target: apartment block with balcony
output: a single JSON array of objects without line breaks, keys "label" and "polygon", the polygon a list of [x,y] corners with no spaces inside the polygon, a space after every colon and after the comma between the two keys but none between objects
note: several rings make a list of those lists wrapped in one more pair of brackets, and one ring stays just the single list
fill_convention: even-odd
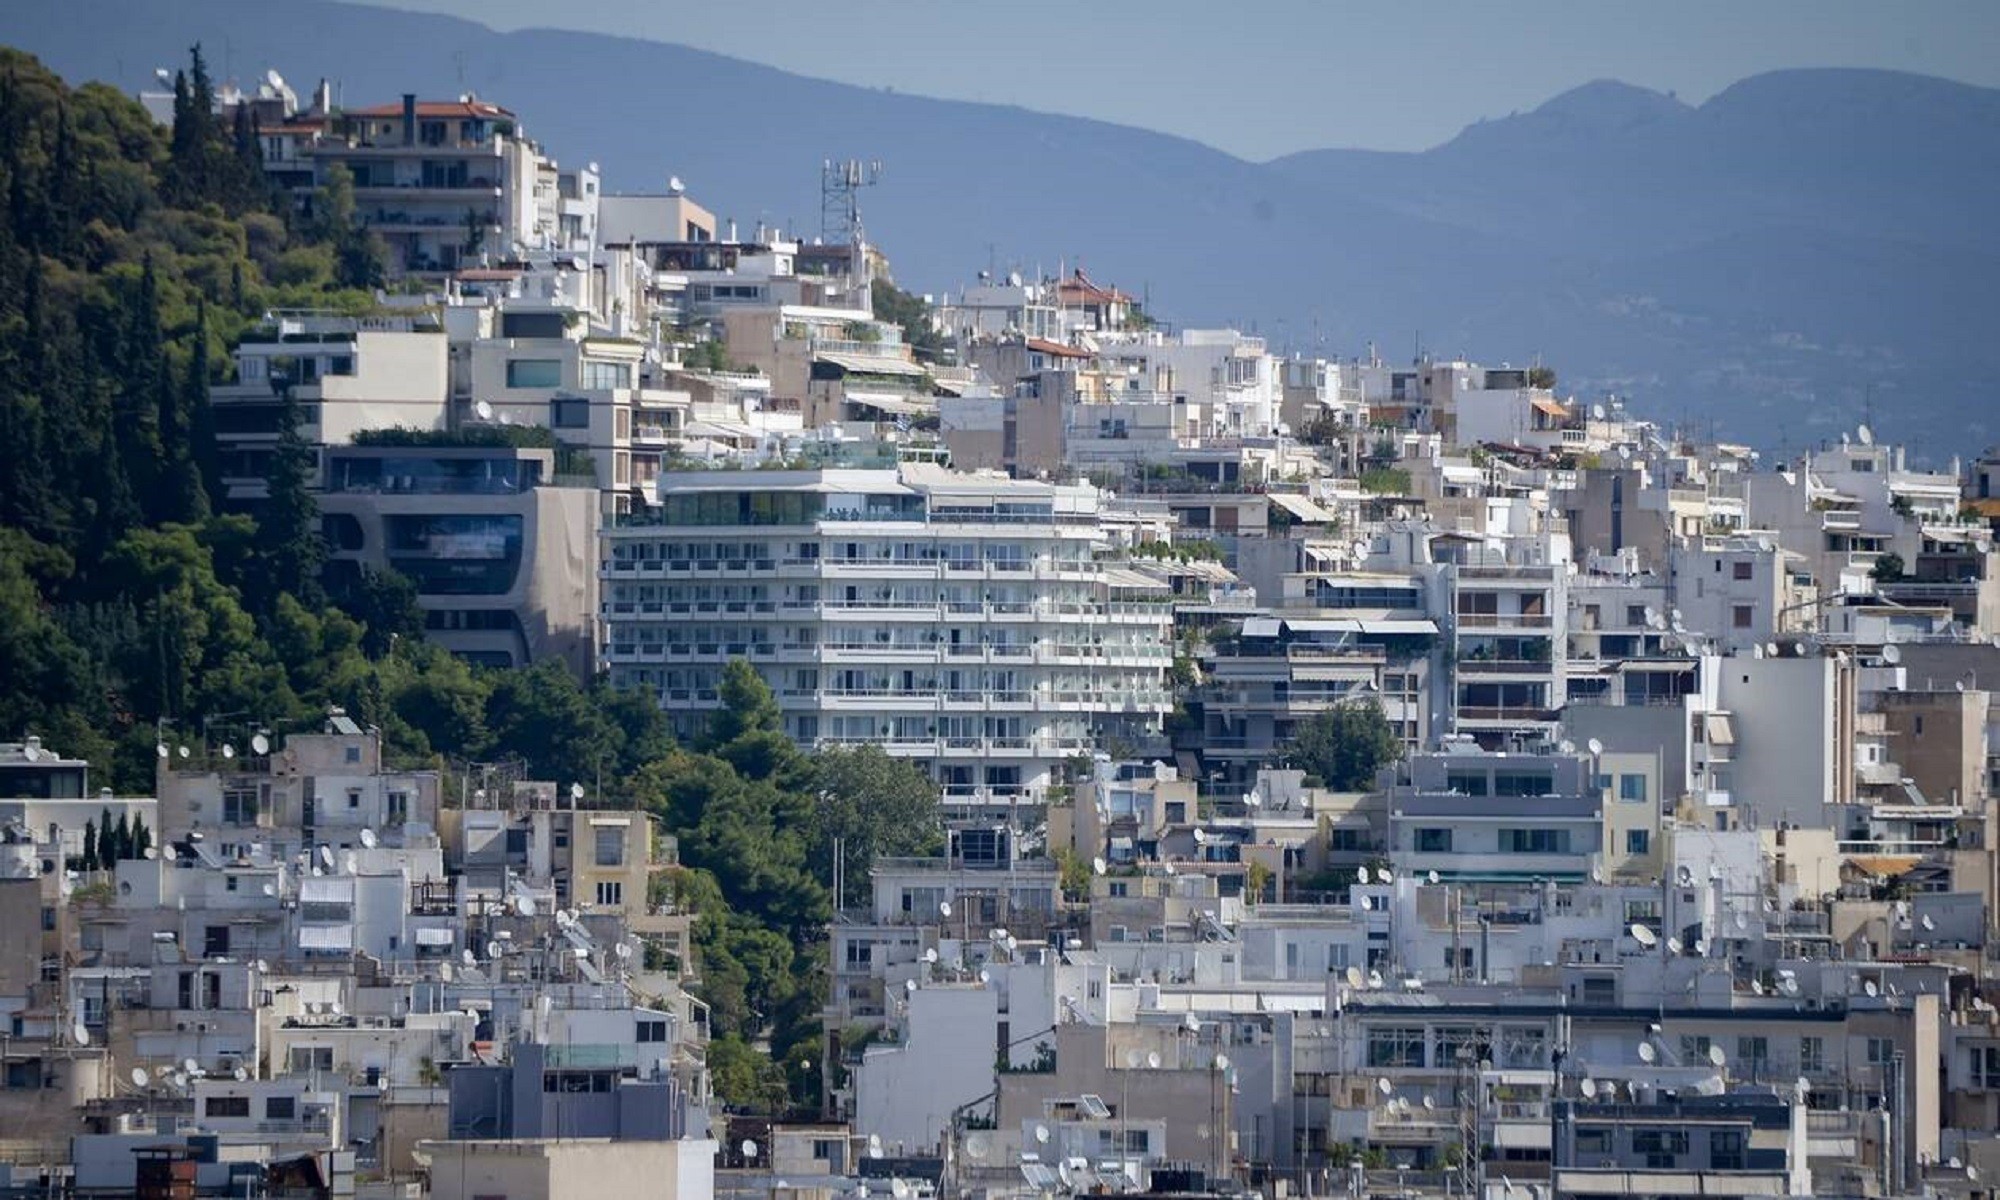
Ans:
[{"label": "apartment block with balcony", "polygon": [[1589,757],[1558,753],[1494,753],[1455,746],[1439,753],[1415,755],[1397,766],[1388,793],[1390,855],[1399,873],[1423,876],[1434,870],[1443,879],[1497,883],[1544,879],[1574,882],[1585,880],[1604,851],[1603,797]]},{"label": "apartment block with balcony", "polygon": [[445,333],[430,319],[418,316],[352,317],[330,313],[279,310],[243,339],[235,350],[236,383],[213,387],[211,397],[222,476],[231,502],[254,503],[265,498],[272,455],[280,437],[287,390],[298,406],[299,433],[306,441],[321,447],[348,444],[359,431],[389,428],[441,430],[447,426],[447,350]]},{"label": "apartment block with balcony", "polygon": [[590,486],[568,486],[556,475],[557,451],[496,446],[408,445],[337,446],[326,451],[319,509],[330,550],[328,574],[390,568],[409,579],[416,588],[428,638],[475,662],[512,667],[545,658],[559,658],[580,674],[592,670],[596,652],[595,545],[599,522],[599,492]]},{"label": "apartment block with balcony", "polygon": [[1547,735],[1557,726],[1567,687],[1568,564],[1549,547],[1523,539],[1500,549],[1454,535],[1434,540],[1434,555],[1451,565],[1454,724],[1458,732],[1474,735],[1484,744],[1498,745],[1512,734]]},{"label": "apartment block with balcony", "polygon": [[907,464],[894,470],[706,471],[661,476],[657,507],[605,529],[600,581],[613,682],[654,693],[684,734],[694,734],[720,704],[717,686],[730,659],[745,658],[761,672],[784,710],[786,732],[807,745],[873,744],[924,764],[966,805],[1003,807],[1037,798],[1063,760],[1093,750],[1104,733],[1149,737],[1172,706],[1164,675],[1170,663],[1171,592],[1154,578],[1118,565],[1101,493],[1086,485],[1051,485]]}]

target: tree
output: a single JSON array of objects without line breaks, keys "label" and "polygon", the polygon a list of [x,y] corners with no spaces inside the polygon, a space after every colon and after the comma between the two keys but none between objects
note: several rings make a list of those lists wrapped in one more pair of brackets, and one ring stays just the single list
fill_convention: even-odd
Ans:
[{"label": "tree", "polygon": [[143,859],[152,845],[152,836],[141,815],[134,814],[131,831],[132,843],[132,858]]},{"label": "tree", "polygon": [[115,863],[131,858],[132,834],[127,814],[122,811],[118,816],[111,840],[112,850],[104,865],[107,870],[115,869]]},{"label": "tree", "polygon": [[1527,380],[1529,387],[1544,390],[1553,390],[1557,385],[1557,374],[1554,368],[1546,366],[1534,366],[1527,372]]},{"label": "tree", "polygon": [[811,785],[815,798],[812,810],[812,860],[816,876],[832,879],[835,839],[840,842],[845,884],[837,905],[865,902],[869,893],[868,869],[877,857],[933,854],[942,848],[943,832],[939,809],[939,787],[926,773],[907,760],[892,758],[877,745],[868,745],[820,751],[813,759]]},{"label": "tree", "polygon": [[1379,705],[1372,702],[1358,705],[1338,705],[1297,726],[1288,759],[1321,785],[1337,791],[1359,791],[1372,787],[1377,769],[1402,757],[1402,745]]},{"label": "tree", "polygon": [[744,777],[758,779],[794,775],[801,766],[801,754],[782,730],[782,714],[771,691],[756,669],[743,659],[732,659],[725,667],[718,689],[722,706],[713,713],[704,747],[733,765]]},{"label": "tree", "polygon": [[316,607],[323,595],[319,575],[325,552],[317,503],[312,492],[315,453],[300,431],[301,410],[290,386],[283,386],[279,437],[268,474],[268,498],[258,520],[258,540],[264,575],[264,593],[258,611],[271,612],[278,594],[288,593]]},{"label": "tree", "polygon": [[98,839],[96,822],[87,818],[84,830],[81,857],[84,870],[94,869],[98,861]]},{"label": "tree", "polygon": [[1877,583],[1894,583],[1904,578],[1906,570],[1905,560],[1896,552],[1888,552],[1879,556],[1870,567],[1870,576]]}]

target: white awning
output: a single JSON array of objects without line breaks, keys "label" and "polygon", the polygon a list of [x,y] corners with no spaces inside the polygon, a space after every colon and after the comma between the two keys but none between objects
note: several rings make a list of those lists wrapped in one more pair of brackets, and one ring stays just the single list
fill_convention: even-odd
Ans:
[{"label": "white awning", "polygon": [[1361,631],[1361,622],[1350,619],[1303,619],[1285,618],[1284,625],[1292,633],[1356,633]]},{"label": "white awning", "polygon": [[814,354],[815,361],[836,365],[851,373],[920,377],[926,373],[923,367],[907,360],[892,357],[825,352]]},{"label": "white awning", "polygon": [[442,946],[447,947],[455,944],[455,934],[451,929],[442,927],[420,927],[415,930],[415,943],[420,946]]},{"label": "white awning", "polygon": [[1435,622],[1427,619],[1363,619],[1358,622],[1361,632],[1371,635],[1410,635],[1435,634],[1439,632]]},{"label": "white awning", "polygon": [[353,925],[344,923],[335,925],[313,926],[301,926],[299,933],[299,945],[302,950],[349,951],[353,949]]},{"label": "white awning", "polygon": [[332,877],[312,878],[301,879],[299,899],[303,903],[353,904],[354,896],[354,882],[352,878],[340,878]]},{"label": "white awning", "polygon": [[1280,631],[1280,622],[1277,618],[1263,617],[1246,618],[1242,624],[1241,635],[1247,637],[1276,637]]},{"label": "white awning", "polygon": [[1300,520],[1318,522],[1331,522],[1337,520],[1337,515],[1323,508],[1305,496],[1285,493],[1271,493],[1267,496],[1271,503],[1283,509]]},{"label": "white awning", "polygon": [[858,390],[846,390],[842,396],[847,402],[875,409],[882,412],[899,415],[927,415],[935,411],[934,405],[923,403],[912,397],[906,395]]},{"label": "white awning", "polygon": [[1708,743],[1712,745],[1733,745],[1735,741],[1732,723],[1728,714],[1707,714],[1704,719],[1705,732]]},{"label": "white awning", "polygon": [[1105,581],[1110,587],[1151,590],[1168,590],[1167,584],[1151,576],[1132,570],[1120,568],[1110,568],[1105,571],[1104,576]]}]

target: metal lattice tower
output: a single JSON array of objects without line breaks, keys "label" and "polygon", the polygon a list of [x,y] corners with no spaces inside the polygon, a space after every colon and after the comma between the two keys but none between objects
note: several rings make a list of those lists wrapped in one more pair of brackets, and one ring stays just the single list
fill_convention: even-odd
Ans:
[{"label": "metal lattice tower", "polygon": [[821,239],[827,244],[841,244],[858,247],[862,240],[862,228],[858,202],[859,189],[877,184],[881,173],[881,160],[864,161],[851,159],[838,162],[830,159],[823,161],[821,189]]}]

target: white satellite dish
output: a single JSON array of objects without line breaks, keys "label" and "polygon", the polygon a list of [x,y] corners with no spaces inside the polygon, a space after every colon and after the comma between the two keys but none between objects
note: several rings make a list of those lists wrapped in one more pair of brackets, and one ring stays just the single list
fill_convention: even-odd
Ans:
[{"label": "white satellite dish", "polygon": [[260,756],[268,755],[270,745],[268,737],[261,732],[253,735],[250,743],[254,753]]},{"label": "white satellite dish", "polygon": [[982,985],[989,984],[991,980],[990,972],[986,969],[982,967],[977,976],[978,980]]},{"label": "white satellite dish", "polygon": [[464,948],[461,953],[461,960],[467,967],[476,966],[476,957],[470,948]]},{"label": "white satellite dish", "polygon": [[1642,924],[1634,923],[1629,927],[1629,934],[1641,947],[1649,949],[1658,944],[1658,937],[1651,929]]},{"label": "white satellite dish", "polygon": [[181,1064],[182,1069],[187,1073],[191,1075],[197,1073],[201,1069],[197,1060],[191,1056],[183,1060]]},{"label": "white satellite dish", "polygon": [[72,1025],[71,1032],[72,1041],[79,1046],[88,1046],[91,1042],[91,1036],[89,1030],[85,1024],[79,1020]]},{"label": "white satellite dish", "polygon": [[483,399],[476,402],[474,406],[475,415],[482,421],[492,421],[494,412],[491,403]]},{"label": "white satellite dish", "polygon": [[164,760],[170,758],[170,751],[165,743],[160,743],[156,744],[157,757]]},{"label": "white satellite dish", "polygon": [[232,744],[226,742],[221,745],[220,750],[221,756],[226,760],[233,759],[236,755],[236,750]]},{"label": "white satellite dish", "polygon": [[1197,846],[1205,845],[1207,841],[1207,835],[1204,830],[1197,828],[1192,831],[1192,839]]},{"label": "white satellite dish", "polygon": [[585,789],[580,782],[574,782],[570,785],[569,794],[573,801],[579,801],[585,796]]},{"label": "white satellite dish", "polygon": [[328,868],[334,867],[334,857],[331,847],[326,845],[321,845],[318,849],[318,854],[322,865]]},{"label": "white satellite dish", "polygon": [[967,1157],[976,1161],[982,1161],[988,1157],[991,1151],[990,1140],[986,1134],[976,1132],[967,1136],[964,1143],[964,1150]]},{"label": "white satellite dish", "polygon": [[445,982],[452,982],[454,975],[453,967],[451,963],[447,961],[438,963],[438,973],[441,980]]},{"label": "white satellite dish", "polygon": [[488,941],[485,946],[485,955],[489,961],[501,957],[502,953],[502,945],[497,941]]},{"label": "white satellite dish", "polygon": [[1431,885],[1436,885],[1440,883],[1440,874],[1434,869],[1427,871],[1427,882]]},{"label": "white satellite dish", "polygon": [[1800,986],[1796,978],[1791,976],[1785,976],[1779,982],[1779,990],[1789,997],[1796,997],[1800,991]]},{"label": "white satellite dish", "polygon": [[1592,756],[1600,756],[1604,751],[1604,745],[1600,739],[1593,737],[1587,741],[1586,746]]},{"label": "white satellite dish", "polygon": [[269,967],[266,961],[260,958],[254,964],[256,970],[261,974],[269,973]]},{"label": "white satellite dish", "polygon": [[267,897],[275,897],[277,893],[276,884],[268,882],[262,885],[262,894]]},{"label": "white satellite dish", "polygon": [[1378,867],[1376,871],[1376,876],[1379,883],[1386,884],[1392,883],[1393,878],[1390,869],[1386,867]]},{"label": "white satellite dish", "polygon": [[1863,423],[1857,427],[1857,436],[1862,445],[1874,445],[1874,434],[1869,424]]},{"label": "white satellite dish", "polygon": [[1359,967],[1351,965],[1345,969],[1344,976],[1349,986],[1357,990],[1363,988],[1366,983],[1365,975]]},{"label": "white satellite dish", "polygon": [[1923,914],[1920,918],[1920,923],[1923,929],[1927,931],[1934,931],[1936,928],[1936,924],[1933,918],[1928,914]]},{"label": "white satellite dish", "polygon": [[1160,1068],[1163,1060],[1157,1051],[1151,1051],[1146,1056],[1146,1066],[1150,1069],[1156,1070]]},{"label": "white satellite dish", "polygon": [[925,949],[923,958],[927,964],[934,965],[938,962],[939,956],[935,947]]},{"label": "white satellite dish", "polygon": [[348,851],[343,855],[342,866],[344,873],[351,875],[358,873],[358,856],[352,851]]},{"label": "white satellite dish", "polygon": [[1642,1041],[1638,1047],[1638,1056],[1643,1063],[1650,1065],[1657,1061],[1658,1051],[1650,1041]]},{"label": "white satellite dish", "polygon": [[1676,875],[1678,883],[1684,887],[1691,886],[1694,880],[1693,872],[1688,865],[1682,864],[1677,868]]},{"label": "white satellite dish", "polygon": [[1368,973],[1368,986],[1372,989],[1381,989],[1384,985],[1384,979],[1380,971],[1372,969]]},{"label": "white satellite dish", "polygon": [[918,990],[918,982],[914,979],[909,979],[905,981],[904,987],[906,992],[913,993]]},{"label": "white satellite dish", "polygon": [[[1033,1134],[1035,1141],[1039,1144],[1045,1144],[1050,1140],[1051,1132],[1048,1126],[1038,1123],[1034,1128]],[[879,1150],[879,1137],[871,1134],[870,1143],[872,1148]]]},{"label": "white satellite dish", "polygon": [[1382,1077],[1377,1079],[1376,1086],[1378,1091],[1382,1096],[1387,1097],[1391,1095],[1393,1091],[1393,1084],[1387,1077]]},{"label": "white satellite dish", "polygon": [[1719,1044],[1711,1044],[1707,1053],[1708,1060],[1713,1066],[1720,1067],[1726,1065],[1726,1055],[1722,1048]]},{"label": "white satellite dish", "polygon": [[513,901],[513,907],[516,914],[521,917],[532,917],[535,913],[535,904],[531,897],[524,895],[517,895]]},{"label": "white satellite dish", "polygon": [[941,901],[938,906],[939,913],[942,917],[949,918],[952,912],[951,904],[947,901]]},{"label": "white satellite dish", "polygon": [[130,1070],[129,1078],[134,1086],[143,1089],[148,1087],[151,1082],[150,1073],[143,1067],[135,1067]]},{"label": "white satellite dish", "polygon": [[179,745],[177,749],[178,756],[183,759],[189,758],[191,753],[190,749],[185,745]]},{"label": "white satellite dish", "polygon": [[1435,1099],[1431,1095],[1427,1094],[1422,1097],[1422,1105],[1425,1110],[1429,1111],[1435,1109],[1436,1105]]},{"label": "white satellite dish", "polygon": [[1226,1054],[1218,1053],[1213,1060],[1214,1069],[1221,1071],[1227,1071],[1231,1065],[1231,1061]]},{"label": "white satellite dish", "polygon": [[364,848],[376,848],[379,840],[373,829],[365,828],[359,832],[359,840]]},{"label": "white satellite dish", "polygon": [[1586,1077],[1580,1081],[1579,1088],[1582,1095],[1587,1099],[1595,1099],[1598,1090],[1596,1081],[1592,1078]]},{"label": "white satellite dish", "polygon": [[285,82],[280,74],[274,69],[267,69],[264,77],[267,83],[274,89],[281,89],[285,88]]},{"label": "white satellite dish", "polygon": [[757,1155],[758,1149],[757,1143],[753,1140],[749,1139],[744,1139],[739,1146],[740,1153],[746,1158],[753,1158]]},{"label": "white satellite dish", "polygon": [[1363,866],[1356,869],[1356,882],[1366,884],[1370,882],[1370,874],[1367,867]]},{"label": "white satellite dish", "polygon": [[232,1073],[234,1080],[238,1082],[245,1082],[248,1078],[248,1071],[239,1065]]},{"label": "white satellite dish", "polygon": [[1092,863],[1093,873],[1100,876],[1105,874],[1108,869],[1108,865],[1103,857],[1099,856],[1093,858]]},{"label": "white satellite dish", "polygon": [[622,941],[614,944],[614,953],[622,960],[629,960],[634,954],[633,948],[630,943]]},{"label": "white satellite dish", "polygon": [[1892,643],[1885,644],[1881,652],[1882,661],[1889,665],[1899,665],[1901,658],[1901,653],[1899,647]]},{"label": "white satellite dish", "polygon": [[1680,955],[1683,951],[1683,945],[1678,937],[1670,936],[1666,942],[1666,947],[1669,953],[1675,955]]}]

